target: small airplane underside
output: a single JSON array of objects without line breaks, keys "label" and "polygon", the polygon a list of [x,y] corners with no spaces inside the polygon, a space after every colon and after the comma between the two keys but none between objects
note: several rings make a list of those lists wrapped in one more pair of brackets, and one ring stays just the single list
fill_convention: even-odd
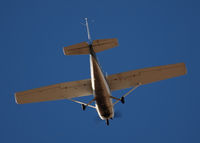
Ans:
[{"label": "small airplane underside", "polygon": [[[21,104],[38,102],[67,99],[77,103],[81,104],[83,110],[86,110],[87,106],[96,109],[99,116],[102,120],[105,120],[107,125],[109,125],[109,120],[114,118],[114,107],[118,102],[125,103],[125,97],[135,90],[139,86],[171,78],[179,76],[185,75],[187,71],[184,63],[180,63],[148,68],[124,72],[106,76],[103,73],[96,56],[96,53],[118,46],[118,40],[114,38],[112,39],[101,39],[92,41],[90,36],[88,23],[86,17],[86,26],[88,34],[88,38],[89,42],[84,42],[70,46],[64,48],[64,55],[82,55],[87,54],[90,58],[90,68],[91,78],[82,80],[62,83],[34,89],[15,93],[16,103]],[[112,97],[112,91],[126,89],[131,87],[131,90],[120,98]],[[73,99],[73,98],[85,96],[90,96],[92,94],[94,98],[88,103],[84,103],[80,101]],[[116,102],[111,102],[113,98]],[[95,106],[91,104],[95,102]]]}]

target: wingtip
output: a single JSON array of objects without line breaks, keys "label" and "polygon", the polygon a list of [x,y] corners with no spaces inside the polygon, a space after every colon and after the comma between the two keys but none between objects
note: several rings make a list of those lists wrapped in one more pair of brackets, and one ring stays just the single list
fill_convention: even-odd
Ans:
[{"label": "wingtip", "polygon": [[176,66],[177,64],[179,68],[180,67],[182,70],[182,75],[186,75],[188,71],[187,70],[186,64],[184,63],[177,63]]},{"label": "wingtip", "polygon": [[16,104],[23,104],[20,100],[20,99],[17,94],[16,92],[14,95],[14,96]]},{"label": "wingtip", "polygon": [[16,104],[19,104],[17,96],[17,93],[14,94]]},{"label": "wingtip", "polygon": [[184,67],[184,75],[186,75],[188,73],[187,68],[185,63],[181,63]]},{"label": "wingtip", "polygon": [[189,73],[188,72],[186,65],[187,64],[183,64],[185,65],[185,74]]},{"label": "wingtip", "polygon": [[67,47],[63,47],[63,51],[64,55],[67,55],[65,48]]}]

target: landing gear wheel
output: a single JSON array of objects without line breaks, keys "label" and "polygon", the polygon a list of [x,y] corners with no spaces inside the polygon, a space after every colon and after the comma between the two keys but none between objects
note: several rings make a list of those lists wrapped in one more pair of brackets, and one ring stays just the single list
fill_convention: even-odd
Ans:
[{"label": "landing gear wheel", "polygon": [[81,105],[84,112],[86,108],[86,105],[82,104]]},{"label": "landing gear wheel", "polygon": [[120,100],[123,105],[125,102],[125,98],[123,97],[122,96]]},{"label": "landing gear wheel", "polygon": [[106,119],[106,125],[109,126],[109,119]]}]

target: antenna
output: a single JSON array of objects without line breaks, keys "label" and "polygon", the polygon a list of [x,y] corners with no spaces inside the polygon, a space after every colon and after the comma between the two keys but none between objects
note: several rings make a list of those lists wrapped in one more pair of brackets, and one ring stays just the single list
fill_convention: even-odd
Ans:
[{"label": "antenna", "polygon": [[91,44],[92,42],[89,29],[88,20],[86,17],[85,20],[86,24],[85,24],[87,29],[88,39]]}]

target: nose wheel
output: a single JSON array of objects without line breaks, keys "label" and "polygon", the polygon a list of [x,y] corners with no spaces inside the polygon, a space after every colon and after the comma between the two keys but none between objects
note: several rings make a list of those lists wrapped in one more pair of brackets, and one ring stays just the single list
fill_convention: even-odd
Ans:
[{"label": "nose wheel", "polygon": [[106,125],[109,126],[109,119],[106,119]]}]

